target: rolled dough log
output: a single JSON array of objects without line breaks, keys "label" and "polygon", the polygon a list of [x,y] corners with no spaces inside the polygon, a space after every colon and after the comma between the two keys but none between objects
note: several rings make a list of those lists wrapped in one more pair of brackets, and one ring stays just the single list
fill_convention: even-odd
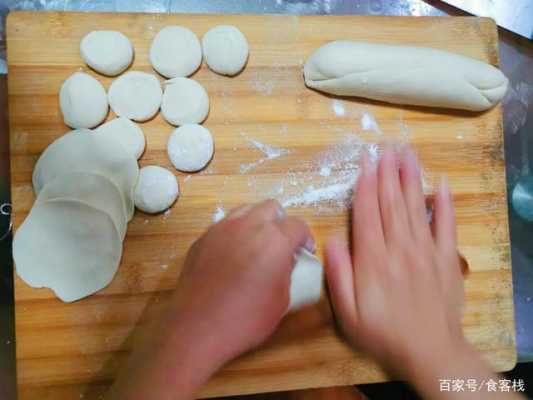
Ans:
[{"label": "rolled dough log", "polygon": [[105,287],[111,282],[120,262],[122,251],[122,243],[111,218],[104,212],[78,201],[62,199],[43,201],[37,200],[29,215],[16,232],[13,241],[13,255],[18,275],[29,285],[36,288],[49,287],[62,301],[71,302],[87,296]]},{"label": "rolled dough log", "polygon": [[212,157],[214,152],[214,146],[213,139],[210,132],[205,127],[195,124],[185,124],[180,127],[175,129],[168,140],[167,147],[168,156],[175,168],[181,171],[189,172],[193,172],[201,170],[208,164]]},{"label": "rolled dough log", "polygon": [[249,50],[248,42],[243,34],[237,27],[230,25],[220,25],[212,28],[204,34],[202,41],[203,53],[210,69],[219,74],[231,76],[235,75],[241,71],[244,67],[248,58]]},{"label": "rolled dough log", "polygon": [[288,309],[289,313],[305,306],[318,302],[321,295],[323,275],[323,268],[321,263],[318,258],[303,248],[296,258],[294,267],[291,274],[290,291],[290,301]]},{"label": "rolled dough log", "polygon": [[157,166],[152,165],[141,168],[138,181],[135,189],[134,196],[135,206],[142,211],[149,213],[157,213],[167,210],[176,200],[179,193],[179,189],[178,182],[174,174],[167,169]]},{"label": "rolled dough log", "polygon": [[209,111],[209,100],[207,92],[201,84],[194,80],[181,77],[166,80],[161,106],[161,112],[166,121],[173,125],[182,125],[188,123],[200,123],[205,120]]},{"label": "rolled dough log", "polygon": [[161,103],[162,93],[160,82],[153,74],[137,71],[129,71],[119,77],[113,81],[109,89],[108,97],[110,106],[116,115],[137,121],[145,121],[153,117],[158,111]]},{"label": "rolled dough log", "polygon": [[140,127],[129,119],[122,117],[118,117],[101,125],[95,130],[95,134],[101,135],[107,139],[115,140],[127,150],[135,159],[139,159],[143,153],[145,149],[146,142],[144,134]]},{"label": "rolled dough log", "polygon": [[119,188],[109,179],[102,175],[86,172],[67,172],[47,183],[39,193],[39,201],[62,199],[78,201],[104,212],[111,217],[121,240],[123,240],[126,234],[128,220]]},{"label": "rolled dough log", "polygon": [[152,43],[149,54],[150,61],[154,69],[159,73],[167,78],[180,77],[185,77],[190,75],[197,70],[201,63],[202,59],[202,52],[200,43],[196,35],[190,29],[180,26],[167,26],[159,31],[155,37]]},{"label": "rolled dough log", "polygon": [[509,81],[500,70],[489,64],[457,54],[432,48],[399,46],[346,41],[335,41],[322,46],[311,55],[304,67],[304,78],[307,86],[327,93],[344,96],[356,96],[393,103],[482,111],[491,108],[503,98]]},{"label": "rolled dough log", "polygon": [[72,172],[90,172],[102,175],[109,179],[120,189],[128,221],[134,214],[133,190],[137,181],[139,168],[136,159],[117,143],[113,141],[106,140],[100,136],[88,130],[74,130],[60,137],[50,144],[41,155],[35,166],[32,178],[34,191],[37,195],[46,184],[61,175]]},{"label": "rolled dough log", "polygon": [[80,43],[80,53],[82,58],[91,68],[100,73],[109,76],[114,76],[119,74],[125,70],[131,63],[133,58],[133,46],[127,37],[119,31],[97,30],[89,33],[83,37]]},{"label": "rolled dough log", "polygon": [[106,92],[104,88],[100,82],[88,74],[81,72],[76,72],[64,81],[60,89],[59,97],[60,103],[60,108],[62,112],[65,124],[73,128],[93,128],[102,122],[106,117],[109,109]]}]

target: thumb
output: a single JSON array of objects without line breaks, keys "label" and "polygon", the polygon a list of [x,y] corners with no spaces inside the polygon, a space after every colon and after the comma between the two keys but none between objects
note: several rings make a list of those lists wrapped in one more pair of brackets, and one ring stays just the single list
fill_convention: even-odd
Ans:
[{"label": "thumb", "polygon": [[337,238],[332,238],[327,241],[325,248],[326,260],[326,275],[332,304],[336,319],[345,334],[353,336],[355,332],[358,319],[358,313],[355,294],[353,269],[351,260],[349,250],[345,242]]}]

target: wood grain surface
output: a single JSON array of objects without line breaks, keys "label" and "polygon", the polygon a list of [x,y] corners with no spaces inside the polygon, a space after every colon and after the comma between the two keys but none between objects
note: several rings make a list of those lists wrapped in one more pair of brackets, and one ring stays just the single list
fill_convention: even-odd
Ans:
[{"label": "wood grain surface", "polygon": [[[358,99],[337,99],[306,89],[302,77],[302,65],[312,50],[333,39],[350,39],[396,44],[429,46],[449,50],[498,65],[497,31],[492,20],[476,18],[265,16],[50,13],[15,12],[9,15],[7,24],[12,195],[15,229],[24,220],[34,200],[30,177],[37,158],[48,144],[67,131],[58,106],[58,91],[65,78],[81,69],[96,77],[108,89],[112,79],[95,74],[80,60],[79,40],[93,29],[115,29],[127,34],[135,48],[135,60],[130,69],[152,72],[147,53],[153,36],[169,23],[187,26],[200,36],[219,23],[238,25],[250,43],[250,56],[246,69],[233,79],[216,75],[204,65],[193,75],[210,93],[211,111],[204,125],[212,131],[217,149],[209,168],[188,178],[176,171],[183,195],[169,213],[151,216],[137,212],[128,229],[121,266],[113,282],[104,291],[72,304],[61,303],[48,289],[32,289],[15,276],[18,386],[20,399],[94,399],[103,394],[127,356],[136,337],[149,334],[144,327],[162,305],[177,281],[187,247],[211,224],[214,211],[221,205],[227,210],[242,203],[271,197],[275,185],[291,171],[308,173],[317,155],[338,144],[348,131],[371,143],[391,138],[410,142],[419,154],[430,185],[442,174],[447,174],[456,201],[460,250],[468,260],[471,272],[466,281],[465,333],[498,371],[514,367],[515,355],[511,275],[500,106],[482,114],[390,105]],[[336,334],[326,295],[318,305],[289,316],[272,339],[260,349],[237,360],[218,373],[202,392],[203,397],[384,381],[387,377],[375,364],[350,350]],[[292,207],[288,213],[306,218],[316,236],[320,250],[327,236],[347,232],[347,209],[326,205],[326,209],[318,207]],[[166,141],[172,129],[160,115],[142,125],[147,139],[147,148],[140,165],[157,164],[172,169],[166,154]],[[246,141],[246,137],[290,150],[289,155],[266,161],[244,174],[240,164],[256,162],[263,155]],[[361,115],[374,115],[383,135],[361,129]]]}]

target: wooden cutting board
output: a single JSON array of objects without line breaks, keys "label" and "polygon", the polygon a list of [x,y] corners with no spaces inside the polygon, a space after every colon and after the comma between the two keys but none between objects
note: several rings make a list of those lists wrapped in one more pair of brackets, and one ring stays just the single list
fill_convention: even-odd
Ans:
[{"label": "wooden cutting board", "polygon": [[[84,65],[79,54],[79,40],[92,29],[117,29],[129,36],[135,48],[135,60],[131,69],[152,72],[147,55],[152,38],[163,27],[172,23],[187,26],[200,36],[216,24],[234,24],[240,28],[250,42],[250,57],[245,71],[233,78],[218,76],[203,66],[194,76],[208,91],[212,108],[205,124],[215,136],[216,153],[208,169],[190,177],[176,172],[183,192],[177,204],[167,214],[151,216],[138,213],[129,225],[121,267],[110,286],[95,295],[72,304],[61,303],[48,289],[31,289],[16,276],[16,320],[19,399],[46,399],[96,398],[104,392],[129,353],[133,338],[147,333],[143,329],[175,285],[185,253],[192,242],[211,224],[216,208],[229,209],[240,204],[273,196],[282,199],[294,184],[297,188],[320,166],[316,160],[328,152],[340,151],[347,136],[378,143],[389,137],[410,142],[419,153],[430,185],[442,174],[448,174],[457,208],[460,251],[465,255],[472,271],[466,282],[465,332],[497,370],[511,369],[515,363],[512,290],[500,106],[482,114],[395,106],[358,99],[337,99],[306,89],[302,80],[302,66],[308,55],[319,46],[336,38],[441,48],[498,65],[497,30],[492,20],[476,18],[436,18],[332,16],[263,16],[55,13],[16,12],[9,15],[7,24],[12,194],[15,230],[26,216],[34,200],[30,177],[37,158],[48,144],[67,131],[58,108],[58,91],[63,81],[76,70],[87,71],[108,87],[112,79],[95,74]],[[380,381],[386,379],[380,368],[345,345],[335,332],[327,298],[320,304],[286,318],[276,335],[264,347],[233,362],[215,376],[202,392],[203,397]],[[337,204],[325,202],[318,205],[293,207],[287,212],[307,219],[321,247],[328,236],[346,231],[347,211]],[[141,164],[156,164],[171,168],[164,146],[172,128],[160,116],[142,125],[148,142]],[[289,150],[290,154],[257,162],[266,156],[251,144],[250,139]],[[382,134],[362,128],[372,115]]]}]

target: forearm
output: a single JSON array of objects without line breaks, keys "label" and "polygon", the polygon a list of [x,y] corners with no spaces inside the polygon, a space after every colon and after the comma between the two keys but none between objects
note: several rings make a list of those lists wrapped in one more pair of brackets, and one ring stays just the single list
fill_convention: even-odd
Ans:
[{"label": "forearm", "polygon": [[172,313],[159,321],[152,327],[135,348],[127,365],[121,372],[108,395],[108,399],[117,400],[155,399],[162,400],[182,400],[195,398],[199,390],[216,370],[223,364],[223,360],[217,348],[217,343],[215,335],[210,335],[207,325],[197,320],[191,322],[188,317]]},{"label": "forearm", "polygon": [[[409,378],[411,383],[424,399],[446,400],[505,399],[522,399],[511,387],[509,392],[502,392],[498,385],[501,377],[494,373],[473,347],[469,344],[465,344],[456,351],[449,352],[431,358],[415,367]],[[468,386],[467,382],[472,382],[472,386]],[[456,384],[463,381],[463,386]],[[489,390],[492,384],[494,390]],[[473,384],[477,385],[474,390]]]}]

